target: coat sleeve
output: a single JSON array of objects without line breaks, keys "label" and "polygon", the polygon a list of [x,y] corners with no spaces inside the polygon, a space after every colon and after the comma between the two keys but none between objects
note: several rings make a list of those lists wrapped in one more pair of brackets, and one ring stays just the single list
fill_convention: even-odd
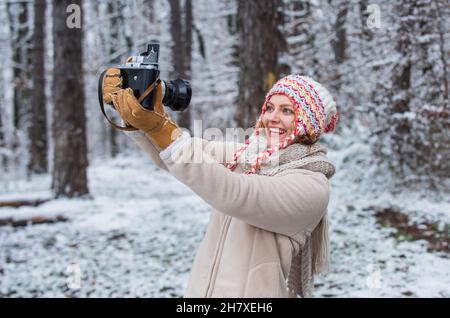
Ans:
[{"label": "coat sleeve", "polygon": [[145,135],[142,131],[125,131],[127,132],[123,132],[136,143],[154,162],[158,167],[162,169],[167,171],[168,170],[165,164],[161,159],[159,155],[159,152]]},{"label": "coat sleeve", "polygon": [[237,218],[249,224],[266,230],[291,236],[310,228],[317,224],[326,211],[329,199],[329,187],[328,180],[322,173],[301,169],[292,170],[287,173],[274,176],[251,175],[239,174],[231,171],[211,158],[208,153],[202,151],[203,140],[196,138],[190,138],[169,157],[163,159],[170,173],[183,183],[188,186],[203,199],[214,208],[223,213]]},{"label": "coat sleeve", "polygon": [[[201,139],[202,144],[204,152],[213,158],[216,162],[220,163],[224,163],[231,159],[234,153],[243,144],[237,143],[217,141],[208,141]],[[166,164],[162,161],[160,157],[160,153],[153,145],[150,141],[145,135],[142,131],[125,131],[124,133],[138,145],[154,162],[158,167],[167,171]],[[183,134],[184,139],[189,139],[191,135],[187,134]]]},{"label": "coat sleeve", "polygon": [[209,141],[203,140],[204,145],[204,151],[209,155],[215,159],[218,163],[224,163],[228,162],[232,158],[234,154],[244,144],[240,143],[236,143],[223,141]]}]

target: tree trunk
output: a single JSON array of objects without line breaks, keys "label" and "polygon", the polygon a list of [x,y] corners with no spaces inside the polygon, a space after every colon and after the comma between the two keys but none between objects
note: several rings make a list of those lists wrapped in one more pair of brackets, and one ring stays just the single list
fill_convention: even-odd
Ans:
[{"label": "tree trunk", "polygon": [[127,58],[130,54],[133,48],[133,40],[132,35],[126,32],[127,30],[126,26],[127,22],[124,16],[124,13],[126,8],[129,4],[130,1],[126,0],[122,0],[118,2],[118,8],[117,12],[118,16],[117,15],[118,21],[118,27],[120,31],[121,29],[123,39],[124,39],[126,46],[128,50],[127,55],[126,57],[122,56],[120,57],[121,61],[118,62],[123,63],[122,59],[123,59]]},{"label": "tree trunk", "polygon": [[[442,24],[444,23],[445,19],[442,11],[444,11],[441,5],[441,1],[435,1],[436,8],[437,30],[439,38],[439,50],[443,71],[444,93],[444,108],[448,111],[450,111],[449,88],[449,78],[448,65],[448,61],[446,57],[445,46],[445,29]],[[448,12],[447,15],[448,17]]]},{"label": "tree trunk", "polygon": [[[182,36],[183,32],[182,33],[181,15],[180,0],[169,0],[171,10],[170,15],[170,31],[172,38],[173,44],[172,48],[174,72],[176,74],[180,74],[184,73],[183,50],[179,50],[184,46],[182,41],[184,40]],[[181,53],[176,53],[181,51]]]},{"label": "tree trunk", "polygon": [[[3,117],[1,112],[0,115],[0,163],[2,168],[6,171],[7,169],[7,159],[5,155],[1,152],[1,150],[6,148],[6,144],[4,131],[3,124]],[[0,85],[4,83],[0,82]]]},{"label": "tree trunk", "polygon": [[185,12],[184,27],[185,51],[184,57],[185,59],[185,75],[187,79],[191,79],[191,67],[192,53],[191,55],[192,49],[192,41],[193,23],[192,0],[185,0],[185,6],[184,10]]},{"label": "tree trunk", "polygon": [[80,28],[69,28],[66,24],[67,17],[66,8],[71,4],[82,5],[82,0],[53,0],[53,35],[54,57],[53,101],[54,105],[53,120],[54,154],[54,165],[52,186],[56,196],[65,196],[72,197],[88,194],[87,177],[86,169],[88,165],[85,126],[86,119],[85,110],[85,102],[82,57],[83,21]]},{"label": "tree trunk", "polygon": [[28,34],[29,33],[28,20],[28,4],[24,2],[14,3],[7,2],[7,12],[11,37],[11,44],[13,52],[13,97],[13,117],[14,127],[17,129],[23,128],[26,120],[25,118],[27,114],[27,103],[29,96],[29,90],[27,86],[27,81],[28,75],[26,72],[29,60],[31,47]]},{"label": "tree trunk", "polygon": [[29,129],[30,147],[30,159],[27,170],[31,173],[47,173],[47,131],[46,108],[45,83],[45,69],[44,64],[45,56],[44,52],[45,35],[44,31],[45,27],[46,0],[35,0],[34,7],[34,24],[33,47],[33,71],[32,75],[33,79],[32,97],[31,104],[31,121]]},{"label": "tree trunk", "polygon": [[335,24],[335,37],[332,43],[336,63],[340,64],[344,62],[346,58],[346,52],[347,42],[345,24],[348,8],[347,4],[342,3],[339,7],[337,16]]},{"label": "tree trunk", "polygon": [[31,4],[24,2],[6,2],[7,14],[9,22],[10,36],[12,52],[12,65],[13,109],[12,111],[14,128],[10,146],[13,151],[12,162],[17,166],[21,165],[25,160],[20,154],[26,147],[24,138],[31,112],[29,104],[30,100],[30,89],[29,80],[31,76],[29,71],[31,62],[30,23],[31,19],[29,16],[30,12],[29,7]]},{"label": "tree trunk", "polygon": [[359,0],[359,15],[361,22],[361,27],[362,33],[361,37],[365,40],[367,41],[371,41],[373,37],[373,33],[369,27],[367,23],[367,21],[369,17],[369,13],[367,12],[367,8],[369,4],[368,0]]},{"label": "tree trunk", "polygon": [[151,23],[153,23],[155,19],[154,8],[155,4],[153,3],[156,1],[152,0],[145,0],[144,4],[145,4],[146,11],[146,15]]},{"label": "tree trunk", "polygon": [[[182,13],[180,4],[180,0],[169,0],[170,8],[171,6],[170,30],[172,37],[173,44],[172,48],[173,70],[171,77],[174,79],[178,77],[188,80],[190,79],[190,71],[191,67],[190,63],[191,59],[192,23],[192,4],[190,0],[185,0],[184,13],[184,20],[182,17]],[[178,119],[178,124],[184,128],[190,129],[191,125],[190,112],[188,107],[187,109],[179,114]]]},{"label": "tree trunk", "polygon": [[278,67],[278,55],[284,48],[284,39],[277,28],[282,22],[282,16],[278,10],[282,4],[280,0],[267,0],[265,1],[239,1],[238,6],[238,16],[240,28],[240,46],[239,55],[240,63],[238,108],[235,115],[235,119],[240,127],[247,127],[255,123],[260,113],[266,94],[279,76]]},{"label": "tree trunk", "polygon": [[[18,130],[21,125],[21,119],[23,112],[21,109],[21,93],[25,85],[25,84],[21,69],[23,58],[20,44],[24,41],[25,36],[22,23],[26,22],[27,14],[27,3],[12,3],[8,2],[6,9],[8,16],[9,28],[11,40],[12,55],[13,83],[13,120],[14,128]],[[16,9],[18,13],[17,17]]]},{"label": "tree trunk", "polygon": [[[408,17],[412,16],[414,11],[414,4],[409,2],[404,5],[397,5],[397,9],[400,17],[400,25],[397,37],[396,50],[399,54],[399,62],[393,70],[392,81],[392,92],[395,92],[390,110],[390,114],[403,114],[410,111],[410,106],[411,92],[409,91],[411,86],[411,70],[412,66],[411,57],[411,51],[412,45],[410,35],[411,30],[414,30],[414,20]],[[405,118],[397,119],[393,122],[391,139],[394,152],[398,154],[400,159],[400,163],[403,164],[404,155],[402,150],[406,146],[403,141],[405,136],[410,135],[410,122]],[[392,121],[393,116],[390,117]]]},{"label": "tree trunk", "polygon": [[[344,63],[346,59],[347,37],[345,25],[348,9],[348,4],[343,2],[339,2],[337,6],[337,12],[336,20],[334,25],[335,35],[331,42],[331,45],[333,49],[335,62],[333,69],[330,73],[332,74],[330,85],[335,91],[340,91],[342,84],[342,72],[340,64]],[[348,117],[347,113],[344,117]]]},{"label": "tree trunk", "polygon": [[[116,47],[113,45],[111,45],[112,40],[118,40],[119,33],[119,29],[118,16],[119,14],[116,1],[110,1],[107,5],[107,12],[110,17],[110,26],[109,31],[110,29],[109,48],[109,56],[115,55]],[[108,125],[108,133],[110,148],[110,153],[111,157],[115,157],[119,152],[117,140],[118,134],[116,129],[112,125]],[[110,59],[110,64],[120,64],[120,58],[118,57],[114,59]]]}]

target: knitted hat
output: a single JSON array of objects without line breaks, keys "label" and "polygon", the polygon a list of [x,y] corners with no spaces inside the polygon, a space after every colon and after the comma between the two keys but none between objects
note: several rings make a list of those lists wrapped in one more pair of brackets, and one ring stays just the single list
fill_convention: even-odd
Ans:
[{"label": "knitted hat", "polygon": [[247,140],[244,146],[235,153],[232,160],[226,166],[232,170],[237,166],[240,155],[245,151],[249,144],[256,141],[262,125],[262,116],[266,111],[268,102],[273,95],[284,95],[288,97],[294,105],[295,113],[295,123],[293,132],[280,144],[272,148],[267,148],[264,152],[257,156],[252,164],[252,169],[247,173],[255,173],[259,168],[262,162],[273,153],[286,147],[299,136],[306,136],[314,142],[318,140],[322,134],[332,132],[335,128],[339,115],[337,111],[336,104],[328,90],[324,88],[321,84],[308,77],[294,74],[284,77],[276,82],[267,95],[262,108],[262,112],[257,122],[254,135]]}]

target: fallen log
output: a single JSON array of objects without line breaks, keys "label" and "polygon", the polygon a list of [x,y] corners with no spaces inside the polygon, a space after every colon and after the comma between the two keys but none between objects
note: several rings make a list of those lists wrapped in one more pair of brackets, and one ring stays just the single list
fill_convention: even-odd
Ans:
[{"label": "fallen log", "polygon": [[16,207],[16,208],[24,206],[33,206],[35,207],[47,202],[51,200],[52,199],[37,199],[35,200],[22,200],[4,201],[0,201],[0,207]]},{"label": "fallen log", "polygon": [[24,227],[28,225],[46,224],[50,224],[58,222],[64,222],[68,221],[68,219],[61,215],[59,215],[53,218],[48,218],[40,216],[36,216],[28,219],[20,219],[6,218],[0,219],[0,226],[1,226]]}]

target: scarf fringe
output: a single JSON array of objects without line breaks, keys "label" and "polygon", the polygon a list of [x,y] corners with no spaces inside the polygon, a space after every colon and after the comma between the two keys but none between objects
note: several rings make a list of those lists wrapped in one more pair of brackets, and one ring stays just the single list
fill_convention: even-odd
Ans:
[{"label": "scarf fringe", "polygon": [[315,229],[312,234],[312,250],[314,251],[312,263],[313,267],[313,274],[325,274],[329,272],[329,243],[329,227],[328,218],[326,214],[321,220]]},{"label": "scarf fringe", "polygon": [[292,297],[296,297],[311,298],[314,290],[314,274],[328,273],[329,269],[329,250],[328,217],[325,215],[310,235],[307,235],[304,242],[300,248],[297,254],[293,256],[290,270],[288,278],[288,289]]}]

